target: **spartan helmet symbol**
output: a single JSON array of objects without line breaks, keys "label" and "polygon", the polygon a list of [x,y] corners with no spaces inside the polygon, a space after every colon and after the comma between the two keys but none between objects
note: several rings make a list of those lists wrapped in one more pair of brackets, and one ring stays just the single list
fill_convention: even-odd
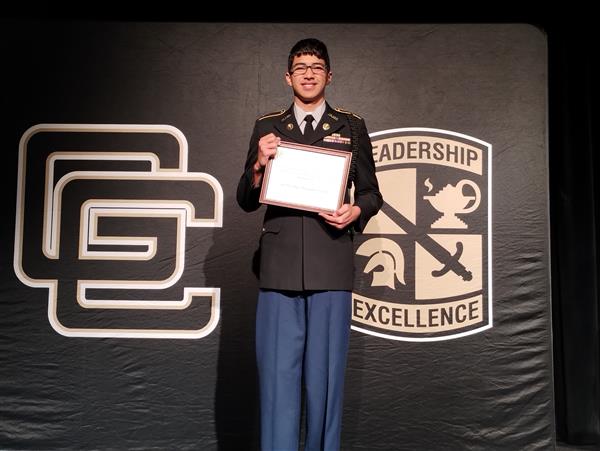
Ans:
[{"label": "spartan helmet symbol", "polygon": [[392,240],[385,238],[372,238],[362,244],[357,250],[357,255],[371,257],[363,270],[364,273],[373,273],[373,278],[370,286],[387,286],[393,289],[396,289],[395,280],[396,278],[401,284],[406,285],[404,278],[404,256],[401,248]]}]

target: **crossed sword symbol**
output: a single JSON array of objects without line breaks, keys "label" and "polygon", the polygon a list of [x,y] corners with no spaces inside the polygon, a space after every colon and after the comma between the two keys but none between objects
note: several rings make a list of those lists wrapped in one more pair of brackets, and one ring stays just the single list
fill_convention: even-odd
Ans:
[{"label": "crossed sword symbol", "polygon": [[425,230],[420,230],[408,219],[388,203],[384,201],[381,209],[391,220],[402,228],[407,233],[415,236],[415,241],[420,244],[423,248],[441,263],[444,265],[441,269],[432,271],[432,276],[437,277],[441,277],[449,271],[452,271],[459,276],[465,281],[470,281],[472,278],[472,272],[467,269],[459,260],[463,252],[463,243],[459,241],[456,244],[456,252],[452,254],[436,241],[427,234]]}]

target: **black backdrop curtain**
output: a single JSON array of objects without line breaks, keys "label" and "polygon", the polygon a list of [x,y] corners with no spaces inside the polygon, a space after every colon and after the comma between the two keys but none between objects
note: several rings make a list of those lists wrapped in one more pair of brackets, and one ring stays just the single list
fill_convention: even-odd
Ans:
[{"label": "black backdrop curtain", "polygon": [[547,24],[549,56],[549,106],[551,231],[554,359],[557,436],[559,441],[571,444],[600,444],[600,386],[598,287],[598,240],[597,230],[599,206],[598,186],[600,181],[597,150],[598,128],[598,91],[597,40],[590,20],[551,22]]}]

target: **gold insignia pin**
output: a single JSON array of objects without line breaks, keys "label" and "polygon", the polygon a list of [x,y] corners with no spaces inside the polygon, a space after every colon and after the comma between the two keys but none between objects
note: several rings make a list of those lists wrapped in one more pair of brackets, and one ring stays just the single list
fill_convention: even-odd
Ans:
[{"label": "gold insignia pin", "polygon": [[287,129],[290,130],[291,130],[295,127],[294,126],[292,123],[288,123],[287,125]]},{"label": "gold insignia pin", "polygon": [[330,128],[330,124],[328,123],[324,123],[322,126],[323,129],[325,130],[329,130]]}]

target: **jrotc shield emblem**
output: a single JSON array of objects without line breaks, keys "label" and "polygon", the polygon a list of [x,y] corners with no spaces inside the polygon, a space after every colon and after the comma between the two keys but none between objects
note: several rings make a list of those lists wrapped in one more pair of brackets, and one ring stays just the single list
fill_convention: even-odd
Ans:
[{"label": "jrotc shield emblem", "polygon": [[491,145],[478,139],[451,131],[425,128],[402,128],[371,133],[377,176],[384,199],[383,207],[355,240],[355,286],[353,296],[352,328],[361,332],[395,340],[416,341],[444,340],[472,334],[492,327],[491,238]]}]

